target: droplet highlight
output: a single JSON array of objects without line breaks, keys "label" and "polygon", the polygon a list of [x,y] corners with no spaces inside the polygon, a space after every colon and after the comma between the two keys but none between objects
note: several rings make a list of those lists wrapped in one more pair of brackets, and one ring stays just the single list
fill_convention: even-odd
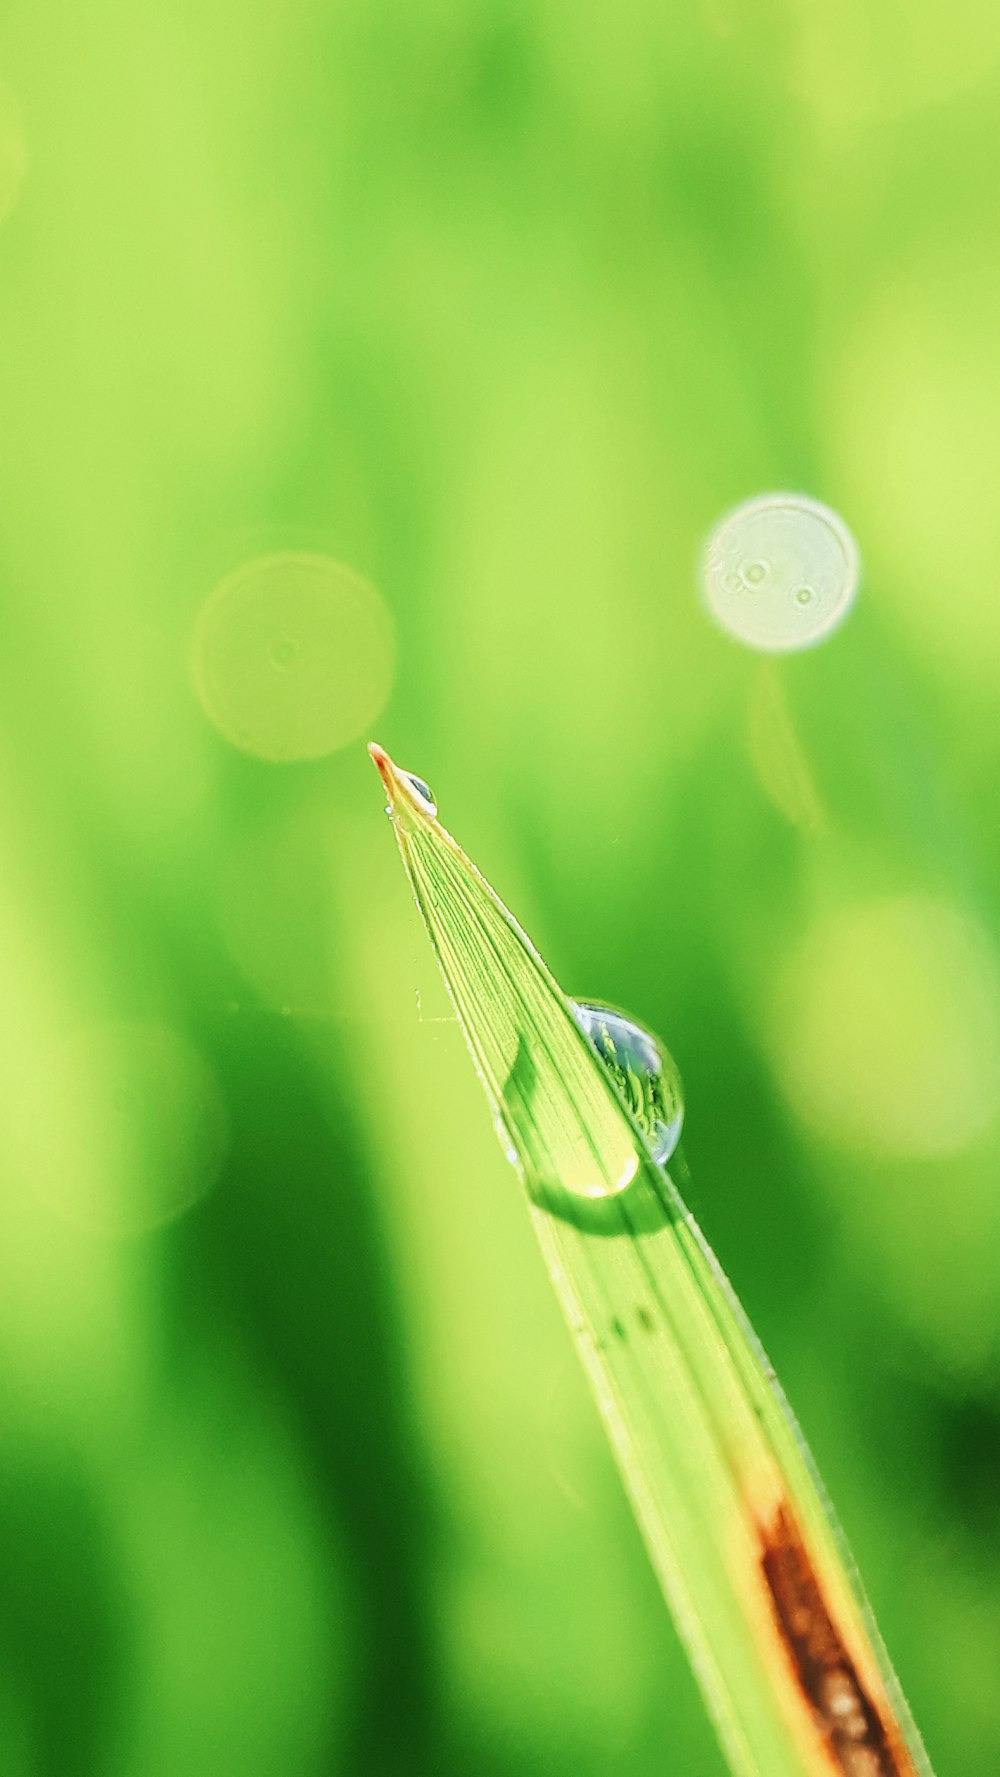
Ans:
[{"label": "droplet highlight", "polygon": [[702,560],[702,588],[705,604],[714,621],[739,643],[766,652],[789,652],[816,645],[830,634],[849,612],[857,592],[860,564],[856,542],[837,512],[806,495],[775,493],[755,497],[726,514],[709,537]]},{"label": "droplet highlight", "polygon": [[427,812],[436,818],[438,810],[435,797],[426,782],[414,773],[402,770],[401,775],[406,778],[412,790],[416,792],[420,802],[424,804]]},{"label": "droplet highlight", "polygon": [[598,1003],[578,1002],[573,1006],[578,1022],[608,1070],[621,1097],[642,1132],[657,1164],[665,1165],[677,1147],[684,1119],[683,1090],[679,1071],[669,1051],[651,1033],[621,1012]]}]

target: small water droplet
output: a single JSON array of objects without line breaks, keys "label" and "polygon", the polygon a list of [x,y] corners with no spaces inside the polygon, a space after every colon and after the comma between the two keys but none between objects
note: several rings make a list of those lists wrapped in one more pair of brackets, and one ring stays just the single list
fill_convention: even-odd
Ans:
[{"label": "small water droplet", "polygon": [[684,1112],[682,1085],[678,1068],[669,1052],[653,1035],[623,1013],[597,1003],[577,1002],[574,1008],[577,1019],[599,1057],[606,1065],[621,1097],[643,1133],[656,1163],[664,1166],[676,1148],[682,1128]]},{"label": "small water droplet", "polygon": [[743,573],[745,581],[752,586],[756,586],[762,583],[767,573],[767,564],[762,561],[752,561],[745,566]]},{"label": "small water droplet", "polygon": [[496,1117],[494,1121],[494,1126],[506,1159],[516,1170],[519,1166],[519,1156],[510,1138],[502,1118]]},{"label": "small water droplet", "polygon": [[814,595],[812,591],[809,587],[801,587],[795,594],[795,600],[797,604],[804,607],[809,605],[812,601]]},{"label": "small water droplet", "polygon": [[437,806],[433,794],[425,781],[415,774],[408,771],[401,771],[401,775],[406,777],[409,783],[416,791],[418,796],[426,805],[432,815],[437,816]]}]

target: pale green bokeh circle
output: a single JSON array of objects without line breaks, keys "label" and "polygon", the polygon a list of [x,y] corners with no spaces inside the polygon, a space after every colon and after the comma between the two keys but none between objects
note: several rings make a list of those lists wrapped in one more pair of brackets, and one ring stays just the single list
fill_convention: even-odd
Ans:
[{"label": "pale green bokeh circle", "polygon": [[192,668],[197,693],[210,720],[233,745],[259,757],[279,762],[320,758],[362,735],[388,698],[393,676],[395,651],[393,621],[375,588],[333,559],[317,554],[283,553],[253,559],[218,584],[201,610],[195,628]]},{"label": "pale green bokeh circle", "polygon": [[0,221],[4,220],[16,204],[27,169],[28,159],[27,147],[19,108],[13,94],[0,84]]},{"label": "pale green bokeh circle", "polygon": [[831,124],[854,126],[871,119],[894,119],[925,108],[939,106],[991,81],[1000,55],[1000,12],[986,0],[957,0],[944,14],[938,0],[911,0],[891,13],[868,0],[839,0],[836,6],[817,6],[810,0],[793,0],[789,10],[789,77],[791,88],[808,111]]},{"label": "pale green bokeh circle", "polygon": [[214,1186],[228,1142],[228,1123],[219,1084],[207,1062],[183,1035],[164,1024],[109,1020],[82,1027],[50,1048],[44,1077],[35,1080],[32,1095],[42,1133],[36,1183],[39,1198],[62,1219],[96,1234],[131,1237],[177,1220]]},{"label": "pale green bokeh circle", "polygon": [[786,960],[772,1007],[771,1038],[776,1064],[786,1092],[803,1119],[836,1144],[887,1158],[920,1159],[959,1153],[984,1136],[1000,1112],[1000,960],[987,933],[952,904],[917,895],[882,899],[841,911],[818,923]]},{"label": "pale green bokeh circle", "polygon": [[823,395],[837,472],[863,522],[879,572],[880,606],[933,675],[960,701],[971,693],[993,712],[1000,661],[1000,607],[993,568],[1000,548],[1000,509],[995,495],[1000,467],[1000,255],[993,237],[968,229],[955,242],[918,242],[854,315],[837,353],[832,355]]}]

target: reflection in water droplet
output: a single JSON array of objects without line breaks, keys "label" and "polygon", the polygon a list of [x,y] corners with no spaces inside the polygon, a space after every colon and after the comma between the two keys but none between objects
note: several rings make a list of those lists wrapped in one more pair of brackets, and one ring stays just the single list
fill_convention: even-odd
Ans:
[{"label": "reflection in water droplet", "polygon": [[[595,1209],[629,1188],[639,1171],[641,1145],[602,1094],[584,1112],[566,1090],[564,1078],[545,1042],[532,1049],[522,1032],[517,1033],[517,1052],[505,1080],[502,1093],[503,1143],[509,1158],[513,1158],[538,1206],[558,1215],[569,1209],[578,1226],[581,1206],[588,1203]],[[650,1203],[658,1226],[665,1212],[660,1198],[655,1193]],[[632,1225],[640,1227],[645,1203],[638,1204]],[[625,1224],[615,1217],[610,1232],[621,1232]]]},{"label": "reflection in water droplet", "polygon": [[391,618],[375,588],[335,561],[320,555],[287,553],[261,557],[247,563],[218,584],[199,613],[194,636],[192,670],[197,693],[210,720],[233,745],[274,762],[320,758],[357,737],[376,715],[388,696],[393,676],[394,638]]},{"label": "reflection in water droplet", "polygon": [[[824,639],[849,611],[857,591],[859,560],[856,544],[840,517],[827,506],[804,495],[769,494],[749,500],[724,517],[710,537],[702,562],[702,587],[708,610],[719,626],[744,644],[768,652],[784,652],[809,647]],[[737,562],[741,571],[733,573],[732,562]]]},{"label": "reflection in water droplet", "polygon": [[677,1066],[669,1052],[653,1035],[622,1013],[601,1004],[577,1002],[575,1008],[577,1019],[601,1060],[605,1063],[622,1098],[648,1142],[653,1157],[660,1166],[667,1163],[676,1148],[682,1128],[684,1112],[682,1084]]},{"label": "reflection in water droplet", "polygon": [[401,774],[406,777],[410,784],[416,791],[421,800],[426,804],[429,811],[435,816],[437,815],[437,807],[435,799],[429,787],[425,781],[412,772],[405,771]]}]

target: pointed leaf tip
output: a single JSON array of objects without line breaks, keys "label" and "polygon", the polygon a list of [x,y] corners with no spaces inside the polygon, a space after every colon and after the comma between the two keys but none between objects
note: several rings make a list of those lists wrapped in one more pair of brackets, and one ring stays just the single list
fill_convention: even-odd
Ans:
[{"label": "pointed leaf tip", "polygon": [[394,799],[396,792],[395,772],[391,759],[385,750],[377,743],[373,741],[368,744],[368,752],[381,777],[390,801]]}]

